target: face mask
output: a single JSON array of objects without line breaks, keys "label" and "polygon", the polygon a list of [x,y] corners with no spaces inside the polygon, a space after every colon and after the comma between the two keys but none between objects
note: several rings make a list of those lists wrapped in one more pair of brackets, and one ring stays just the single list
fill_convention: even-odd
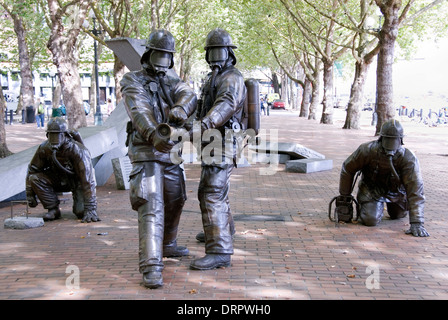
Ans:
[{"label": "face mask", "polygon": [[382,137],[382,145],[385,150],[387,155],[392,155],[400,148],[401,144],[400,138],[390,137]]},{"label": "face mask", "polygon": [[57,149],[62,145],[65,140],[65,136],[64,133],[50,132],[48,135],[48,140],[52,147],[52,148]]},{"label": "face mask", "polygon": [[158,73],[164,73],[168,70],[171,65],[172,57],[172,53],[154,50],[151,54],[150,57],[150,63],[154,70]]},{"label": "face mask", "polygon": [[217,47],[215,48],[209,49],[208,55],[208,59],[211,70],[212,69],[217,66],[220,70],[223,67],[228,58],[228,52],[227,48],[223,47]]}]

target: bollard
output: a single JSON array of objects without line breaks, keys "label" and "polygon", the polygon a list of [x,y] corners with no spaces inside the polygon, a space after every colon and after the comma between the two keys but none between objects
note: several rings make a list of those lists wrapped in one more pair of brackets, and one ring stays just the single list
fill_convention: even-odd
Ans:
[{"label": "bollard", "polygon": [[10,110],[10,123],[8,124],[12,125],[13,121],[13,110]]},{"label": "bollard", "polygon": [[22,112],[22,119],[21,123],[24,124],[25,124],[25,113],[23,109],[22,108],[21,114]]}]

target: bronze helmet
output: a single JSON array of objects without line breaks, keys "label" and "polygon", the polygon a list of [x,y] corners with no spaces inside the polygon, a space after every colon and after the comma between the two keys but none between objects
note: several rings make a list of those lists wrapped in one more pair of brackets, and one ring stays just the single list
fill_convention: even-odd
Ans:
[{"label": "bronze helmet", "polygon": [[233,43],[231,37],[229,33],[223,29],[219,28],[216,28],[211,31],[207,35],[204,49],[206,50],[206,54],[205,58],[208,64],[210,63],[209,59],[209,55],[210,49],[216,48],[223,47],[227,48],[228,52],[228,56],[232,57],[232,64],[235,65],[237,60],[233,50],[237,48]]},{"label": "bronze helmet", "polygon": [[163,29],[159,29],[154,31],[149,35],[146,45],[146,49],[142,56],[140,61],[143,67],[146,68],[149,66],[148,63],[151,52],[154,50],[171,53],[171,62],[169,68],[171,68],[174,66],[174,62],[173,55],[176,51],[175,50],[175,40],[173,36],[169,31]]},{"label": "bronze helmet", "polygon": [[380,136],[384,137],[399,138],[403,138],[404,134],[404,131],[402,125],[396,120],[394,118],[383,123],[382,127],[381,128]]},{"label": "bronze helmet", "polygon": [[68,127],[67,123],[65,119],[61,117],[55,117],[51,119],[50,120],[47,125],[47,130],[45,130],[49,133],[63,133],[67,132],[68,128]]},{"label": "bronze helmet", "polygon": [[403,140],[404,132],[402,125],[396,119],[392,119],[383,123],[380,133],[380,140],[384,149],[394,151],[398,149],[403,144]]},{"label": "bronze helmet", "polygon": [[232,39],[228,32],[220,28],[217,28],[209,32],[206,39],[206,44],[204,48],[206,50],[211,47],[230,47],[236,49],[237,47],[232,43]]}]

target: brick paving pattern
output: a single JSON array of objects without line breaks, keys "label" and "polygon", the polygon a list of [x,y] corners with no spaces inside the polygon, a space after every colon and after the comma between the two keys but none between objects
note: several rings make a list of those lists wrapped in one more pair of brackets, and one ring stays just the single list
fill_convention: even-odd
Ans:
[{"label": "brick paving pattern", "polygon": [[[333,161],[333,170],[305,174],[285,172],[285,165],[279,164],[274,175],[260,175],[260,169],[266,168],[267,164],[256,164],[235,169],[231,181],[230,199],[233,215],[265,215],[281,217],[283,221],[270,221],[266,219],[236,220],[235,250],[230,267],[206,271],[189,270],[189,265],[194,258],[203,256],[204,248],[194,237],[202,228],[198,201],[196,197],[200,171],[199,164],[185,164],[188,197],[181,220],[178,243],[189,248],[191,256],[165,259],[164,286],[154,291],[141,286],[141,276],[138,270],[138,236],[136,212],[131,210],[127,190],[116,190],[114,177],[110,178],[107,184],[97,188],[98,210],[102,222],[81,224],[71,212],[71,195],[61,206],[63,219],[45,223],[44,227],[25,230],[0,229],[0,299],[26,300],[55,299],[95,300],[100,299],[214,300],[241,299],[245,300],[352,299],[448,299],[448,243],[446,239],[448,220],[445,213],[448,206],[447,187],[448,127],[429,128],[403,119],[402,123],[405,129],[405,146],[415,152],[421,163],[427,200],[425,211],[426,227],[431,237],[418,239],[402,232],[409,227],[407,218],[393,221],[385,218],[378,227],[366,227],[359,224],[342,224],[337,226],[328,219],[328,203],[338,192],[340,165],[360,143],[375,139],[368,113],[363,113],[363,124],[361,130],[342,130],[344,110],[336,110],[334,125],[322,125],[319,121],[299,118],[297,113],[288,111],[272,111],[270,116],[262,116],[262,127],[267,130],[278,129],[279,141],[299,143],[320,153]],[[45,139],[45,132],[36,128],[35,124],[16,124],[6,126],[8,147],[16,153]],[[0,217],[4,220],[10,216],[10,206],[0,208]],[[30,210],[32,216],[41,217],[44,210],[41,205]],[[79,289],[70,276],[79,271]],[[20,213],[24,206],[17,204],[13,210]],[[371,282],[375,275],[378,282]],[[377,290],[372,284],[380,284]]]}]

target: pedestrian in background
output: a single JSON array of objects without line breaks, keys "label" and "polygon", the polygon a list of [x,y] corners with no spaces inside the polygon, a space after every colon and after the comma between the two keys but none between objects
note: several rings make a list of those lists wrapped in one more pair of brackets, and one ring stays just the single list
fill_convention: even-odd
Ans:
[{"label": "pedestrian in background", "polygon": [[45,107],[42,102],[41,100],[40,102],[37,109],[37,115],[36,119],[37,125],[38,128],[42,128],[44,127],[45,113]]},{"label": "pedestrian in background", "polygon": [[265,116],[266,114],[266,105],[263,98],[262,97],[260,103],[261,109],[261,110]]}]

